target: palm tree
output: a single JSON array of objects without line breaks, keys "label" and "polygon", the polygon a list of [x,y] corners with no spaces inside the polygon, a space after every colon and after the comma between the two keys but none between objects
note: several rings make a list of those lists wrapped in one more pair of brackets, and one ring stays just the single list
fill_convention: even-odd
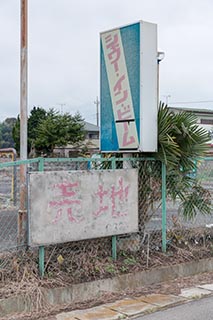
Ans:
[{"label": "palm tree", "polygon": [[[198,211],[204,214],[211,214],[211,196],[209,191],[204,188],[196,177],[195,173],[197,169],[197,159],[205,156],[208,149],[207,141],[210,141],[208,132],[197,124],[197,117],[192,113],[187,112],[173,113],[166,104],[160,103],[158,114],[158,153],[148,154],[154,159],[153,161],[147,160],[137,162],[137,166],[139,170],[139,223],[142,229],[147,221],[150,219],[154,211],[149,209],[161,205],[161,163],[166,164],[166,179],[167,195],[170,199],[179,203],[179,214],[182,214],[187,220],[195,217]],[[138,157],[144,156],[142,153],[136,156]]]}]

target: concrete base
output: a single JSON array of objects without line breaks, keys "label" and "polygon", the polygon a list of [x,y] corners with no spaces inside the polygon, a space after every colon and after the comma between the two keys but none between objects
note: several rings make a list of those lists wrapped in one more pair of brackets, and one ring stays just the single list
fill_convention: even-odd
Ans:
[{"label": "concrete base", "polygon": [[[126,290],[133,290],[141,287],[145,285],[149,285],[158,283],[182,277],[190,276],[201,273],[213,271],[213,258],[211,259],[204,259],[199,261],[195,261],[172,266],[168,266],[148,271],[143,271],[132,274],[121,275],[117,277],[73,285],[69,287],[54,288],[52,289],[41,288],[43,295],[43,301],[50,305],[65,305],[82,302],[101,296],[102,293],[107,292],[123,292]],[[0,299],[0,317],[11,315],[15,313],[30,312],[33,308],[33,303],[28,297],[19,295],[7,298],[8,299]]]}]

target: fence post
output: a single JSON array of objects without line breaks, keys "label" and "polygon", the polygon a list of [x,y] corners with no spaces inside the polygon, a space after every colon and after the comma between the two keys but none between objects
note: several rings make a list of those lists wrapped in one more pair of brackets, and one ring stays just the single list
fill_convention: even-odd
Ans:
[{"label": "fence post", "polygon": [[[20,160],[27,160],[28,156],[27,149],[27,120],[28,98],[28,69],[27,71],[28,63],[28,18],[27,20],[28,12],[28,0],[21,0],[20,3],[21,7],[20,16],[21,27],[20,40],[21,44],[20,57]],[[27,244],[27,231],[26,233],[28,216],[27,209],[27,164],[20,164],[20,205],[18,213],[18,241],[19,245]]]},{"label": "fence post", "polygon": [[[13,201],[15,207],[17,203],[17,169],[16,165],[14,166],[13,167],[13,183],[12,181],[13,185]],[[16,155],[16,150],[14,149],[13,157],[13,161],[14,161],[18,160],[16,158],[17,153]]]},{"label": "fence post", "polygon": [[[44,275],[44,268],[45,260],[44,262],[45,251],[44,246],[39,246],[39,271],[40,277],[43,277]],[[44,158],[41,157],[39,160],[38,168],[39,172],[43,172],[44,170]]]},{"label": "fence post", "polygon": [[[112,259],[116,261],[117,259],[117,238],[116,236],[112,236]],[[112,170],[115,170],[116,168],[116,160],[114,156],[111,161],[112,161]]]},{"label": "fence post", "polygon": [[45,251],[44,246],[39,246],[39,271],[40,277],[43,277],[44,275],[44,266],[45,262],[44,261]]},{"label": "fence post", "polygon": [[165,254],[166,252],[166,243],[167,223],[166,206],[166,167],[165,163],[162,163],[162,250]]}]

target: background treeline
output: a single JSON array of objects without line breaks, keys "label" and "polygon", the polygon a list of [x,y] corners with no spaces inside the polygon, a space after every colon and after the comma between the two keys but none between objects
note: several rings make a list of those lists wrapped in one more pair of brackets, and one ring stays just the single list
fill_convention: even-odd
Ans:
[{"label": "background treeline", "polygon": [[[84,128],[84,120],[79,112],[74,115],[68,113],[62,114],[53,109],[46,110],[40,107],[34,107],[31,111],[28,120],[28,154],[35,155],[45,154],[49,155],[53,153],[53,149],[57,146],[65,146],[68,144],[74,144],[83,140],[85,135]],[[15,148],[19,154],[20,148],[20,116],[16,118],[6,118],[0,125],[0,148]]]}]

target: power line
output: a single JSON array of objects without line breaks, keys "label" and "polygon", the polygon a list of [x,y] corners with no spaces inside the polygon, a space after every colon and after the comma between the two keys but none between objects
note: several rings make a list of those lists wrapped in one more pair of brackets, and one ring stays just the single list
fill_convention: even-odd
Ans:
[{"label": "power line", "polygon": [[189,104],[204,103],[213,103],[213,100],[202,100],[200,101],[187,101],[173,102],[168,103],[170,104]]}]

